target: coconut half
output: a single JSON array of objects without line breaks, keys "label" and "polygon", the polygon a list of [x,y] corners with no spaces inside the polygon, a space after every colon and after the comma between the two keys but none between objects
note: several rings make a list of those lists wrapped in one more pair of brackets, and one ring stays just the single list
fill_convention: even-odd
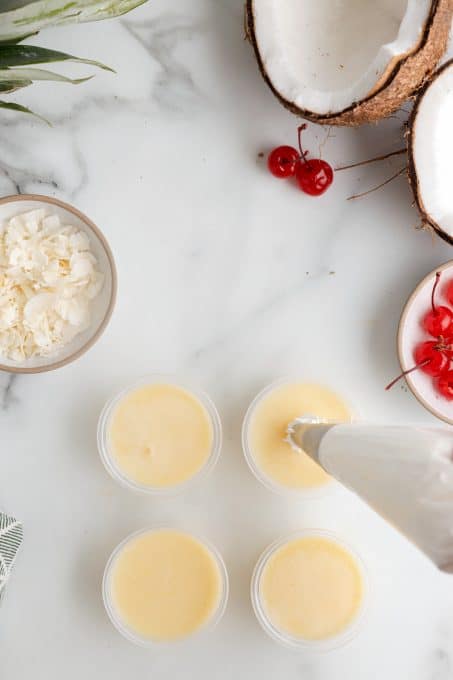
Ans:
[{"label": "coconut half", "polygon": [[441,67],[417,97],[409,124],[408,147],[408,173],[417,206],[421,214],[423,223],[432,226],[440,236],[453,245],[453,171],[452,166],[453,144],[453,58]]},{"label": "coconut half", "polygon": [[395,111],[422,83],[433,70],[446,49],[453,12],[453,0],[246,0],[246,22],[247,34],[253,45],[262,75],[280,101],[293,112],[318,123],[345,125],[355,125],[380,119]]}]

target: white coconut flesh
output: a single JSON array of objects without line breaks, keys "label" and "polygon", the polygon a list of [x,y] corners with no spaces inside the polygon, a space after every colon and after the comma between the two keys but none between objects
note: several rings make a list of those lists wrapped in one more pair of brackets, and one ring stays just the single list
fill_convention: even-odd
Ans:
[{"label": "white coconut flesh", "polygon": [[441,71],[425,91],[418,104],[412,130],[412,151],[413,167],[416,177],[418,201],[421,209],[428,219],[449,236],[453,236],[453,175],[452,166],[453,144],[453,64]]},{"label": "white coconut flesh", "polygon": [[263,68],[274,88],[285,100],[301,109],[321,116],[343,111],[355,103],[364,100],[380,87],[400,60],[417,49],[430,13],[431,0],[252,0],[255,37]]}]

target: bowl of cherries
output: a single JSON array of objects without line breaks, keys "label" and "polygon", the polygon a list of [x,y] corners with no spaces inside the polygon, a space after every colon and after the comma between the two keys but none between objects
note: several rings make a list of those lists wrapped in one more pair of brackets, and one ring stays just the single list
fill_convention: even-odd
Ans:
[{"label": "bowl of cherries", "polygon": [[453,261],[450,261],[427,275],[419,284],[410,297],[404,308],[399,325],[398,338],[398,353],[402,374],[388,385],[387,389],[393,386],[403,376],[414,395],[432,414],[453,426]]}]

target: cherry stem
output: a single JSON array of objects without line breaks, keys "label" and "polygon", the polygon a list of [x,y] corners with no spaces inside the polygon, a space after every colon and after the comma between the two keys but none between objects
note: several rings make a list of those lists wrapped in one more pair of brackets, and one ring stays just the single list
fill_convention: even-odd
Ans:
[{"label": "cherry stem", "polygon": [[347,200],[354,200],[365,196],[383,187],[395,179],[406,171],[406,165],[396,173],[386,180],[380,184],[364,192],[353,195],[348,197]]},{"label": "cherry stem", "polygon": [[452,343],[448,343],[445,338],[441,335],[440,335],[438,339],[438,343],[435,347],[436,350],[441,351],[452,351],[453,347]]},{"label": "cherry stem", "polygon": [[303,152],[301,140],[302,132],[307,128],[307,124],[301,124],[298,128],[298,144],[301,157],[301,158],[305,163],[309,163],[306,159],[307,151]]},{"label": "cherry stem", "polygon": [[406,153],[407,149],[403,148],[380,156],[379,156],[366,160],[347,165],[337,167],[335,170],[338,171],[357,167],[369,164],[375,162],[387,159],[394,156],[399,155]]},{"label": "cherry stem", "polygon": [[431,302],[433,314],[436,314],[435,299],[435,293],[440,280],[441,274],[440,272],[436,272],[435,280],[432,291],[431,298]]},{"label": "cherry stem", "polygon": [[421,362],[410,369],[407,370],[402,373],[385,387],[386,391],[391,389],[398,381],[407,375],[416,370],[429,363],[431,360],[429,357]]}]

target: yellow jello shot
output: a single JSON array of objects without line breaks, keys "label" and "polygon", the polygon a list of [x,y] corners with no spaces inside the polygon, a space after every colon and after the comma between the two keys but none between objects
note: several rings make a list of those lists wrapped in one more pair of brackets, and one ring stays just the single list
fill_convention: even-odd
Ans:
[{"label": "yellow jello shot", "polygon": [[205,394],[188,387],[171,378],[157,376],[143,380],[122,392],[106,404],[100,418],[98,428],[98,447],[105,467],[115,479],[130,489],[153,494],[167,494],[184,489],[214,467],[220,453],[221,443],[221,424],[216,408]]},{"label": "yellow jello shot", "polygon": [[337,537],[329,532],[318,530],[307,530],[276,542],[268,548],[257,563],[252,580],[252,601],[257,618],[266,632],[279,642],[292,646],[322,651],[326,651],[342,645],[353,639],[358,632],[365,608],[368,586],[363,562],[356,553]]},{"label": "yellow jello shot", "polygon": [[103,583],[103,594],[105,607],[114,626],[129,640],[145,646],[181,641],[197,633],[211,629],[218,623],[224,612],[228,596],[228,577],[222,558],[213,546],[190,534],[172,528],[143,530],[129,537],[117,547],[106,566]]},{"label": "yellow jello shot", "polygon": [[243,423],[242,437],[244,454],[249,467],[258,480],[271,490],[279,493],[315,496],[332,486],[332,479],[324,470],[305,453],[295,451],[285,439],[288,424],[299,416],[313,416],[337,422],[350,422],[352,418],[351,412],[345,401],[333,391],[321,385],[292,380],[286,380],[274,383],[262,391],[254,400],[248,410]]}]

